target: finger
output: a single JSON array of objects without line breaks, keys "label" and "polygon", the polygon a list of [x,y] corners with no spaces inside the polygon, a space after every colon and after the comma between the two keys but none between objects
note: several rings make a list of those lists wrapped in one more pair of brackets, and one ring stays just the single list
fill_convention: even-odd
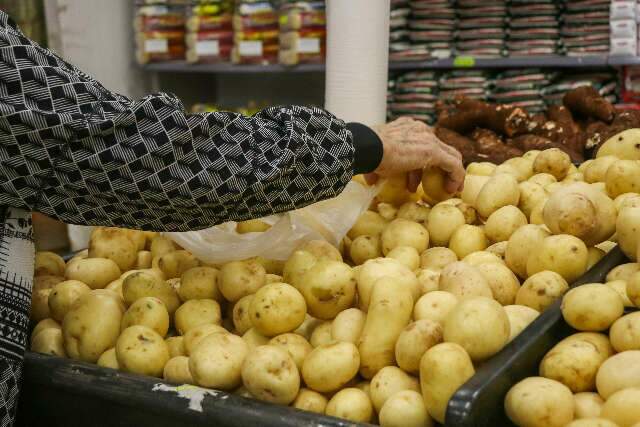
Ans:
[{"label": "finger", "polygon": [[418,187],[420,184],[422,176],[422,171],[420,170],[414,170],[407,173],[406,180],[406,185],[409,192],[414,193],[416,192]]},{"label": "finger", "polygon": [[365,181],[366,181],[368,185],[372,185],[376,184],[379,178],[379,176],[375,173],[364,174]]},{"label": "finger", "polygon": [[445,184],[445,189],[450,193],[454,193],[461,190],[463,186],[464,182],[465,171],[461,162],[457,159],[447,162],[447,166],[442,168],[447,172],[447,178]]}]

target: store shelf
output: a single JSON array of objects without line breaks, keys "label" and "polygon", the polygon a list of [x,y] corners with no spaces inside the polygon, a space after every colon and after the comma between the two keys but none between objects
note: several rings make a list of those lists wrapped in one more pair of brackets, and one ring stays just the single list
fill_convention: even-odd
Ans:
[{"label": "store shelf", "polygon": [[[625,66],[640,65],[640,57],[628,56],[593,56],[583,57],[549,56],[504,58],[484,59],[463,56],[459,57],[429,61],[410,61],[390,63],[389,69],[393,71],[429,69],[480,68],[484,69],[499,68],[525,68],[529,67],[550,68],[587,68],[613,66]],[[153,63],[142,66],[145,70],[153,72],[210,73],[248,73],[298,73],[321,72],[325,70],[325,64],[303,64],[295,66],[271,65],[236,65],[227,63],[211,64],[189,64],[183,61],[172,61],[174,62]]]}]

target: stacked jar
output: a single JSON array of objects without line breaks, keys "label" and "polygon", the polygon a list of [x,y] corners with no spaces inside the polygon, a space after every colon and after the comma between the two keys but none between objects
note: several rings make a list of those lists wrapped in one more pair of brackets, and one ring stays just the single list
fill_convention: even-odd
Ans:
[{"label": "stacked jar", "polygon": [[196,0],[190,6],[186,23],[186,31],[187,61],[191,63],[229,62],[233,43],[233,33],[232,22],[233,2],[229,0]]},{"label": "stacked jar", "polygon": [[277,11],[270,1],[258,0],[237,0],[233,18],[234,40],[234,46],[232,52],[232,62],[240,64],[269,64],[276,63],[278,59],[278,49],[279,45],[278,38],[279,32]]},{"label": "stacked jar", "polygon": [[178,60],[185,59],[185,6],[182,1],[153,1],[137,1],[134,28],[136,32],[136,56],[139,63],[144,64],[151,62]]},{"label": "stacked jar", "polygon": [[279,63],[286,65],[293,65],[301,63],[319,63],[324,62],[326,47],[326,24],[325,1],[297,1],[293,0],[281,3],[279,14],[280,40]]}]

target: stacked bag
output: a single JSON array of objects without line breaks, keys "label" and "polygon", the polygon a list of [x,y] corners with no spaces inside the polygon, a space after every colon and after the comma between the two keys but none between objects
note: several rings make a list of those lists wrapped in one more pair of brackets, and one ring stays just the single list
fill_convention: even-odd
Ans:
[{"label": "stacked bag", "polygon": [[493,80],[491,94],[487,97],[491,102],[499,104],[507,104],[525,109],[531,113],[538,113],[544,111],[547,107],[546,103],[543,97],[543,90],[548,87],[555,75],[554,73],[536,69],[526,69],[524,70],[509,70],[498,73]]},{"label": "stacked bag", "polygon": [[192,2],[188,11],[189,16],[186,21],[186,43],[187,47],[186,58],[189,63],[201,63],[228,62],[233,45],[233,31],[232,22],[233,2],[229,0],[201,0]]},{"label": "stacked bag", "polygon": [[509,9],[509,38],[507,43],[508,55],[512,57],[521,56],[536,56],[553,55],[558,53],[559,25],[559,18],[560,12],[558,2],[551,0],[512,0]]},{"label": "stacked bag", "polygon": [[636,56],[638,53],[638,28],[637,24],[639,16],[636,0],[620,0],[611,2],[610,9],[610,55],[625,55]]},{"label": "stacked bag", "polygon": [[465,55],[481,58],[493,58],[503,56],[507,34],[507,0],[458,0],[457,13],[459,17],[456,46],[456,55],[467,56]]},{"label": "stacked bag", "polygon": [[388,110],[389,118],[392,119],[402,116],[407,116],[431,124],[435,122],[436,116],[436,108],[435,104],[438,99],[439,92],[438,75],[435,71],[413,71],[401,75],[394,83],[389,86],[390,95],[388,105]]},{"label": "stacked bag", "polygon": [[155,62],[185,59],[185,7],[183,2],[173,1],[150,1],[137,1],[134,22],[134,29],[136,36],[136,56],[139,63],[144,64],[151,62]]},{"label": "stacked bag", "polygon": [[561,38],[566,55],[573,56],[605,55],[609,53],[609,32],[610,0],[566,0],[564,6],[564,11],[562,15],[562,21]]},{"label": "stacked bag", "polygon": [[409,39],[408,20],[411,10],[408,0],[391,0],[390,24],[389,57],[389,61],[400,61],[412,59],[411,54],[411,44]]},{"label": "stacked bag", "polygon": [[326,17],[324,1],[304,1],[290,0],[283,1],[279,9],[279,26],[280,30],[279,41],[279,62],[284,65],[293,65],[301,63],[320,63],[324,61],[326,48]]},{"label": "stacked bag", "polygon": [[236,0],[235,11],[233,18],[234,42],[231,57],[234,64],[271,64],[278,63],[279,35],[278,13],[272,2],[263,0]]},{"label": "stacked bag", "polygon": [[408,21],[409,35],[415,57],[420,55],[432,58],[445,58],[450,57],[454,47],[456,27],[456,17],[455,2],[451,0],[410,0],[411,13]]}]

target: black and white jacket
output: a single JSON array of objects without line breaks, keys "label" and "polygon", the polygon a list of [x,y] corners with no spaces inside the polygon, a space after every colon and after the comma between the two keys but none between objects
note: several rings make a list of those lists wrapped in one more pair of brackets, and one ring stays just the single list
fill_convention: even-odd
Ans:
[{"label": "black and white jacket", "polygon": [[375,133],[363,125],[345,123],[324,110],[309,107],[291,106],[269,108],[251,117],[229,112],[189,114],[179,100],[171,94],[157,93],[136,101],[112,92],[56,55],[26,38],[4,12],[0,11],[0,214],[0,351],[0,427],[10,426],[14,420],[23,353],[27,342],[34,251],[31,239],[31,211],[37,211],[71,224],[116,226],[159,231],[187,231],[211,226],[225,221],[255,218],[304,206],[339,194],[354,174],[372,171],[381,159],[382,145]]}]

